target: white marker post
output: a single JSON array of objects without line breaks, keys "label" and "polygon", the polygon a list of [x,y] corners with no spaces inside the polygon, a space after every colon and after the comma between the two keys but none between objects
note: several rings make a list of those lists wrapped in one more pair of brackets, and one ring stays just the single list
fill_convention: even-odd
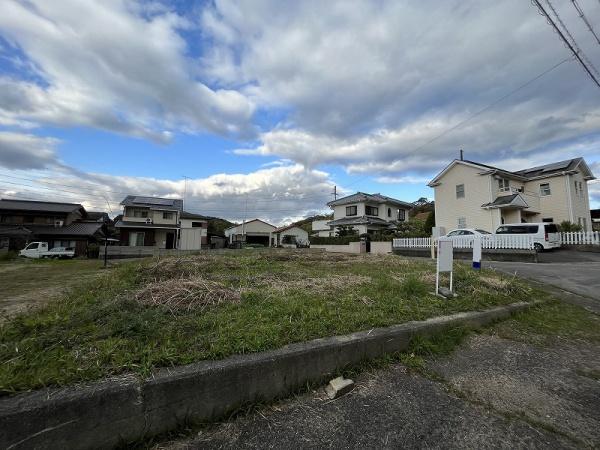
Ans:
[{"label": "white marker post", "polygon": [[482,244],[480,236],[476,235],[473,240],[473,258],[472,267],[477,270],[481,269]]},{"label": "white marker post", "polygon": [[438,240],[438,245],[436,279],[436,295],[439,295],[439,281],[440,273],[445,272],[450,272],[450,293],[453,289],[453,243],[451,238],[440,237]]}]

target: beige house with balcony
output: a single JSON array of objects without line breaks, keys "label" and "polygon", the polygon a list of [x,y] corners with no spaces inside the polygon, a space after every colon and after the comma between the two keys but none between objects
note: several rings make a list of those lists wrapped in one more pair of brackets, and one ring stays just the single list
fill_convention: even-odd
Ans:
[{"label": "beige house with balcony", "polygon": [[457,228],[476,228],[493,232],[503,223],[546,222],[558,223],[565,221],[580,224],[584,230],[591,230],[591,221],[587,181],[596,179],[582,157],[512,172],[495,167],[467,160],[454,160],[427,185],[435,190],[435,210],[436,226],[444,227],[446,231]]},{"label": "beige house with balcony", "polygon": [[120,241],[122,246],[152,246],[165,249],[173,249],[178,248],[178,238],[181,215],[183,211],[183,201],[179,199],[172,199],[129,195],[120,203],[123,207],[123,217],[114,225],[120,232]]},{"label": "beige house with balcony", "polygon": [[[413,205],[409,203],[379,194],[369,194],[358,192],[349,196],[332,201],[326,204],[333,210],[334,219],[325,223],[329,228],[329,235],[335,235],[341,226],[351,229],[360,235],[385,230],[393,230],[396,223],[409,220],[409,212]],[[322,225],[318,236],[325,236],[327,232]]]}]

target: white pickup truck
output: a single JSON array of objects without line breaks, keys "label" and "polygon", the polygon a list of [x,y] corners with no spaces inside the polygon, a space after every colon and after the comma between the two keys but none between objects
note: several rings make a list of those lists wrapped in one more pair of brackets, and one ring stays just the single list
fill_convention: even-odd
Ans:
[{"label": "white pickup truck", "polygon": [[64,259],[69,259],[75,257],[75,252],[73,248],[69,247],[55,247],[48,251],[48,242],[32,242],[19,252],[19,256],[37,259],[41,258]]}]

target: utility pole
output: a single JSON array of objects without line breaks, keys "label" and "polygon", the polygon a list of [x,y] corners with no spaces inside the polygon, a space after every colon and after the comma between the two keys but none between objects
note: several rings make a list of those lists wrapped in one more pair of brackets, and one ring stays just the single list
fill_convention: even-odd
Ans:
[{"label": "utility pole", "polygon": [[187,181],[190,177],[183,175],[182,176],[184,179],[184,187],[183,204],[183,208],[185,211],[185,204],[187,192]]},{"label": "utility pole", "polygon": [[337,186],[334,186],[334,188],[332,194],[334,198],[334,201],[337,200]]}]

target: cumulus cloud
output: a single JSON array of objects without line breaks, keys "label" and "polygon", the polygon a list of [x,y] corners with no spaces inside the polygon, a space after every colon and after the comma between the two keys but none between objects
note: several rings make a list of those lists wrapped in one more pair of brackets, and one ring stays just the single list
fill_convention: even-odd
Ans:
[{"label": "cumulus cloud", "polygon": [[58,125],[84,125],[163,142],[168,141],[173,130],[193,133],[203,131],[236,136],[250,136],[253,132],[251,121],[255,106],[244,95],[234,90],[210,88],[194,78],[194,64],[187,55],[187,43],[178,32],[191,26],[189,20],[164,8],[145,8],[140,4],[123,0],[100,2],[85,0],[54,2],[39,1],[19,2],[10,0],[3,3],[0,19],[0,33],[12,47],[12,51],[21,51],[30,62],[26,77],[3,76],[0,80],[0,123],[11,125],[22,123],[40,123]]},{"label": "cumulus cloud", "polygon": [[56,139],[48,137],[39,137],[34,135],[28,134],[9,132],[0,132],[0,166],[10,169],[45,169],[60,164],[56,156],[55,148],[59,141]]},{"label": "cumulus cloud", "polygon": [[185,198],[186,210],[212,216],[216,216],[238,221],[245,219],[260,218],[277,225],[290,222],[327,209],[326,204],[329,200],[333,184],[326,172],[306,169],[298,164],[267,168],[244,174],[216,174],[205,178],[184,180],[175,180],[141,177],[126,177],[103,174],[77,172],[66,169],[55,170],[36,176],[36,182],[20,181],[19,174],[10,179],[18,185],[11,184],[4,186],[0,183],[0,195],[22,198],[36,198],[83,203],[87,208],[107,210],[108,204],[115,215],[121,209],[119,202],[128,194],[174,198]]},{"label": "cumulus cloud", "polygon": [[[345,166],[350,172],[403,174],[407,171],[436,170],[462,148],[481,160],[528,155],[545,151],[545,147],[600,130],[600,93],[577,64],[569,61],[464,125],[438,139],[432,140],[570,55],[529,2],[512,1],[489,4],[462,1],[405,3],[394,1],[372,2],[299,2],[283,7],[279,1],[243,3],[221,0],[203,14],[205,31],[213,37],[216,44],[203,60],[206,74],[226,86],[237,86],[258,104],[290,109],[291,114],[278,128],[265,131],[256,147],[238,149],[237,154],[277,155],[311,166],[333,163]],[[565,3],[559,10],[566,23],[576,24],[576,37],[581,46],[595,52],[593,37],[581,27],[574,8]],[[591,5],[587,14],[600,20],[600,7]]]}]

